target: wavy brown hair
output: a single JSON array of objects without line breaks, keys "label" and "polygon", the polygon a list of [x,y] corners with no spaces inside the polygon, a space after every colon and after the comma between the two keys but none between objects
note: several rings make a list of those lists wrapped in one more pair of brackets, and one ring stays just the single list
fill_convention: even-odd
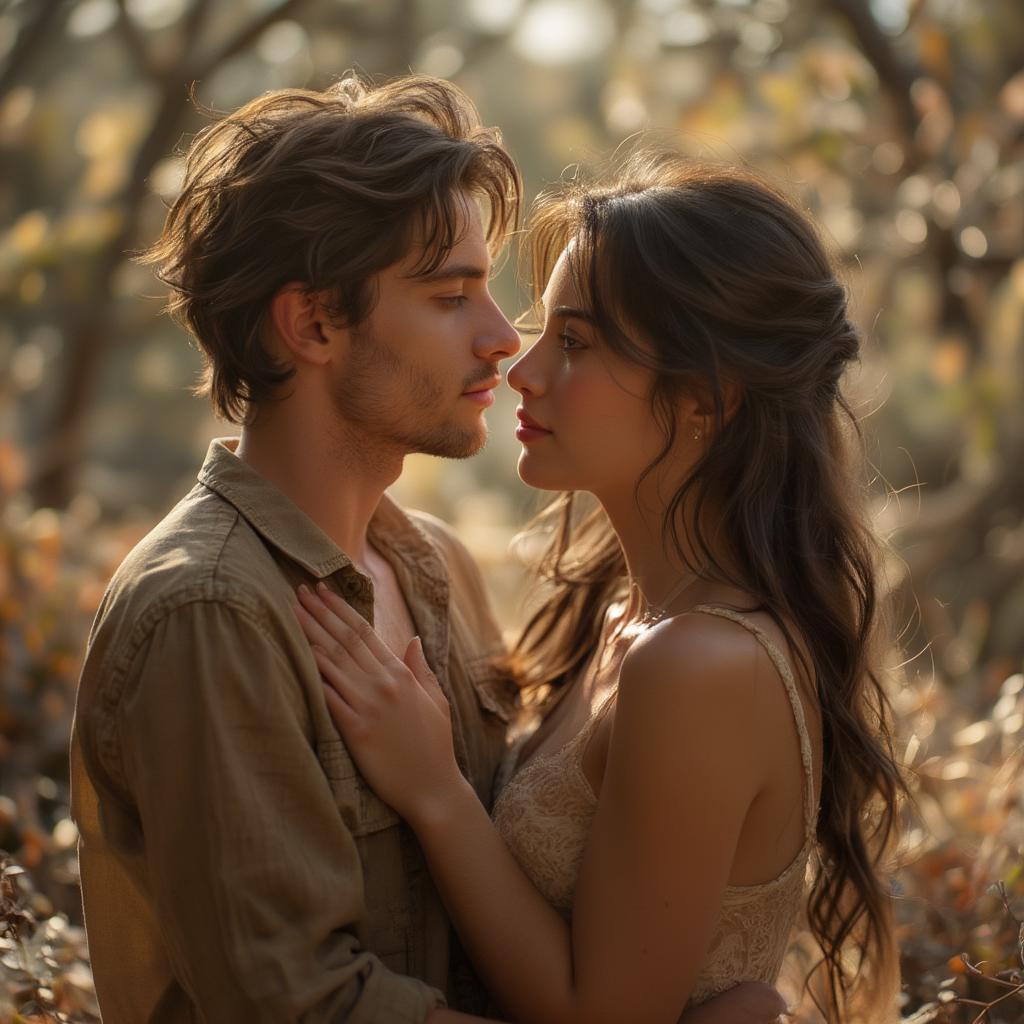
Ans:
[{"label": "wavy brown hair", "polygon": [[[894,754],[891,715],[879,665],[885,628],[879,605],[880,546],[867,520],[860,426],[839,385],[844,370],[858,355],[860,337],[848,318],[846,295],[811,224],[779,190],[743,169],[693,164],[671,155],[634,154],[609,184],[571,183],[538,199],[527,238],[536,300],[566,245],[569,268],[606,344],[618,354],[652,371],[651,409],[664,429],[665,447],[647,473],[669,457],[678,430],[674,412],[679,397],[695,388],[712,397],[715,423],[704,456],[679,484],[664,513],[664,535],[691,569],[705,578],[740,588],[779,625],[817,694],[823,726],[823,781],[817,831],[818,867],[808,905],[808,924],[822,955],[814,997],[832,1022],[862,1011],[874,1022],[890,1007],[898,972],[891,922],[891,899],[881,879],[881,859],[895,837],[904,782]],[[529,620],[511,656],[512,670],[529,685],[560,687],[580,671],[599,639],[608,605],[626,592],[628,568],[603,509],[582,510],[576,494],[558,496],[537,521],[552,536],[536,568],[553,585],[550,595]],[[740,406],[726,421],[723,382],[739,388]],[[729,550],[728,567],[714,557],[709,528]],[[697,556],[689,560],[683,536],[688,537]]]},{"label": "wavy brown hair", "polygon": [[424,256],[415,272],[426,275],[439,267],[457,240],[462,193],[471,193],[487,207],[487,242],[494,252],[518,222],[521,188],[519,174],[496,129],[482,126],[474,105],[456,85],[428,76],[409,76],[377,85],[350,74],[322,92],[289,88],[266,93],[198,133],[187,154],[183,188],[168,213],[162,235],[141,257],[172,290],[168,309],[192,332],[205,356],[206,369],[200,390],[210,394],[216,412],[232,422],[243,422],[253,406],[268,399],[294,372],[265,350],[262,335],[271,297],[285,284],[298,280],[324,299],[331,314],[349,326],[359,326],[373,310],[372,277],[422,243]]}]

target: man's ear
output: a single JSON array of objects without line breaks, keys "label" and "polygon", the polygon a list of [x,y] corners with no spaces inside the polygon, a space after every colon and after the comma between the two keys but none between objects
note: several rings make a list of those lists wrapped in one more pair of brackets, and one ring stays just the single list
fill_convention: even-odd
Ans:
[{"label": "man's ear", "polygon": [[324,365],[336,355],[335,340],[340,332],[329,324],[326,313],[315,292],[311,292],[303,283],[293,282],[281,287],[272,298],[270,304],[270,320],[283,356],[294,364]]}]

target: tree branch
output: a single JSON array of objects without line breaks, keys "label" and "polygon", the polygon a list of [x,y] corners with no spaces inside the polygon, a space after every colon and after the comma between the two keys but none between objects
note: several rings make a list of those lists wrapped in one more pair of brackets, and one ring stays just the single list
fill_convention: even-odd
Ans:
[{"label": "tree branch", "polygon": [[218,67],[248,47],[271,25],[297,11],[305,4],[306,0],[282,0],[277,6],[242,27],[211,54],[199,61],[197,66],[187,72],[190,79],[203,79]]},{"label": "tree branch", "polygon": [[193,0],[192,5],[187,14],[183,24],[182,43],[177,62],[180,66],[186,61],[205,24],[206,18],[211,5],[205,0]]},{"label": "tree branch", "polygon": [[830,7],[846,21],[852,30],[863,54],[872,66],[893,103],[900,128],[910,149],[916,149],[915,138],[920,119],[911,98],[911,87],[918,76],[917,70],[898,57],[889,38],[882,31],[865,0],[827,0],[826,6]]},{"label": "tree branch", "polygon": [[117,28],[122,37],[129,52],[144,78],[153,81],[159,79],[159,71],[152,57],[146,39],[127,11],[126,0],[116,0],[118,11]]},{"label": "tree branch", "polygon": [[163,84],[159,107],[147,135],[136,152],[130,177],[116,204],[122,215],[121,227],[97,257],[90,301],[84,305],[68,333],[70,357],[59,390],[44,442],[36,460],[37,474],[31,488],[39,505],[61,507],[69,501],[72,475],[80,458],[83,420],[94,394],[103,357],[110,344],[112,331],[110,292],[114,273],[135,241],[141,207],[146,194],[146,182],[155,164],[173,144],[187,109],[188,96],[187,81],[204,77],[249,45],[270,25],[300,8],[306,0],[287,0],[242,27],[216,50],[188,71],[207,5],[204,0],[197,0],[183,27],[183,43],[180,60],[158,78]]},{"label": "tree branch", "polygon": [[59,12],[64,0],[37,0],[32,16],[23,25],[13,46],[9,57],[0,74],[0,97],[4,96],[13,86],[23,71],[30,63],[36,52],[49,37],[50,24]]}]

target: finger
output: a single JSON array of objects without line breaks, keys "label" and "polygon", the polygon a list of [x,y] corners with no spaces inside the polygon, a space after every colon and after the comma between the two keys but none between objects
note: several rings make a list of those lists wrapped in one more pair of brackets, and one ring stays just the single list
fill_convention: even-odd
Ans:
[{"label": "finger", "polygon": [[366,619],[361,615],[345,600],[321,582],[316,586],[316,594],[330,611],[355,632],[378,661],[386,665],[392,665],[399,660]]},{"label": "finger", "polygon": [[354,663],[353,659],[346,646],[329,633],[302,604],[297,603],[293,606],[293,610],[305,636],[311,646],[318,646],[330,656],[341,664]]},{"label": "finger", "polygon": [[343,598],[336,594],[325,584],[318,583],[315,592],[306,591],[310,598],[306,606],[316,617],[318,622],[330,633],[335,635],[345,633],[350,640],[346,645],[359,660],[369,669],[373,667],[357,648],[365,647],[367,652],[378,664],[392,668],[397,659],[371,625]]},{"label": "finger", "polygon": [[347,648],[327,633],[305,609],[296,605],[296,615],[305,632],[321,675],[326,677],[349,703],[364,709],[372,690],[375,677],[380,671],[379,665],[368,671],[355,660]]},{"label": "finger", "polygon": [[414,676],[416,680],[431,698],[436,705],[447,715],[450,711],[447,698],[430,666],[427,661],[420,637],[416,635],[407,647],[403,660]]},{"label": "finger", "polygon": [[339,664],[337,660],[321,648],[314,644],[312,651],[322,678],[347,704],[358,711],[365,710],[370,698],[370,684],[355,662],[349,659],[348,664]]},{"label": "finger", "polygon": [[757,1019],[775,1021],[786,1014],[788,1010],[788,1006],[785,1000],[779,992],[768,984],[761,982],[742,982],[735,991],[742,994],[747,998],[750,1011]]},{"label": "finger", "polygon": [[324,696],[331,719],[343,739],[347,739],[351,737],[354,727],[358,726],[359,718],[358,713],[330,685],[324,684]]},{"label": "finger", "polygon": [[358,632],[331,610],[320,597],[303,585],[299,587],[297,592],[300,605],[315,627],[301,617],[308,640],[319,645],[333,655],[335,648],[343,648],[351,658],[365,670],[369,672],[379,667],[379,662],[368,649]]}]

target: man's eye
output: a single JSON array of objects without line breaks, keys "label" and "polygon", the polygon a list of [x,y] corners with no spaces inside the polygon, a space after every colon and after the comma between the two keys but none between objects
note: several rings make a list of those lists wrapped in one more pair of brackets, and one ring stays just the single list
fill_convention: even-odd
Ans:
[{"label": "man's eye", "polygon": [[468,300],[468,296],[462,295],[456,296],[446,296],[438,297],[438,300],[441,304],[450,308],[459,308]]}]

